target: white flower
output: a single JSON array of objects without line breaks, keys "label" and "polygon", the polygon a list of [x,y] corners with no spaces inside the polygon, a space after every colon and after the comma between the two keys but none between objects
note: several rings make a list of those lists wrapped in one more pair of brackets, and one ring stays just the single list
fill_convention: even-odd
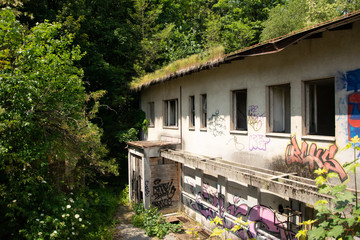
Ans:
[{"label": "white flower", "polygon": [[67,214],[65,215],[68,217],[71,215]]},{"label": "white flower", "polygon": [[18,200],[13,200],[13,204],[14,203]]},{"label": "white flower", "polygon": [[56,234],[57,232],[55,229],[53,233]]},{"label": "white flower", "polygon": [[65,218],[65,214],[62,214],[62,218]]},{"label": "white flower", "polygon": [[29,193],[28,192],[28,196],[31,196],[33,194]]},{"label": "white flower", "polygon": [[36,221],[39,221],[39,219],[36,219]]},{"label": "white flower", "polygon": [[69,201],[72,203],[75,201],[71,198],[69,198]]},{"label": "white flower", "polygon": [[72,235],[75,235],[74,231],[73,233],[72,231]]},{"label": "white flower", "polygon": [[71,205],[67,205],[66,208],[69,208],[67,209],[71,208]]},{"label": "white flower", "polygon": [[77,219],[81,216],[79,214],[75,214],[75,218]]},{"label": "white flower", "polygon": [[82,220],[82,218],[79,218],[79,222],[83,221]]},{"label": "white flower", "polygon": [[38,235],[41,236],[42,234],[42,232],[39,232]]},{"label": "white flower", "polygon": [[39,215],[44,216],[44,214],[42,213]]},{"label": "white flower", "polygon": [[40,221],[41,224],[44,224],[44,221]]}]

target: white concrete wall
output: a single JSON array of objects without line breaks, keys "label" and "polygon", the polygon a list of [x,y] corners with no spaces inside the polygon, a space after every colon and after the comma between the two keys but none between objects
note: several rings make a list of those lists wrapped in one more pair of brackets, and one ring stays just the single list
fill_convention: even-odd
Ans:
[{"label": "white concrete wall", "polygon": [[[352,30],[329,31],[324,33],[322,38],[304,40],[276,54],[250,57],[211,69],[149,87],[142,91],[141,100],[141,107],[146,113],[148,102],[155,102],[155,127],[150,127],[146,136],[146,140],[158,140],[165,136],[177,138],[182,138],[182,145],[184,150],[192,153],[221,158],[236,162],[245,163],[261,167],[268,167],[271,162],[280,158],[285,160],[285,152],[291,137],[295,136],[300,149],[303,141],[316,144],[317,149],[328,150],[330,146],[335,145],[338,149],[333,158],[341,164],[351,160],[353,156],[352,150],[342,150],[348,142],[347,101],[347,95],[351,92],[346,90],[342,76],[349,71],[360,69],[360,23],[355,23]],[[335,97],[336,129],[335,138],[323,137],[309,138],[304,133],[303,121],[304,115],[304,81],[327,78],[336,77]],[[289,83],[291,87],[291,134],[268,134],[266,129],[267,103],[267,86]],[[257,106],[256,113],[265,115],[258,118],[260,128],[255,130],[252,126],[248,126],[247,132],[234,132],[230,130],[231,98],[231,90],[247,89],[247,106]],[[163,101],[176,98],[179,100],[181,120],[178,128],[163,128]],[[200,130],[200,94],[207,94],[207,106],[208,118],[219,112],[217,116],[212,116],[218,121],[216,126],[209,123],[206,131]],[[194,130],[189,130],[189,98],[191,94],[195,96],[196,125]],[[261,140],[257,149],[252,139]],[[261,147],[261,141],[266,144]]]}]

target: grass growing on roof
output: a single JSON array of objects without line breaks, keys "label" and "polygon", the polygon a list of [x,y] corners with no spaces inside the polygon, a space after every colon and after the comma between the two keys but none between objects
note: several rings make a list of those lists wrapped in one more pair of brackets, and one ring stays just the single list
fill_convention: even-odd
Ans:
[{"label": "grass growing on roof", "polygon": [[213,61],[218,60],[223,58],[225,54],[225,50],[223,46],[218,46],[198,54],[192,55],[186,58],[175,61],[164,67],[152,73],[147,74],[139,78],[135,78],[130,84],[130,89],[136,89],[141,87],[141,86],[149,84],[154,81],[159,81],[164,80],[168,77],[175,74],[180,72],[189,70],[193,68],[200,67],[212,62]]}]

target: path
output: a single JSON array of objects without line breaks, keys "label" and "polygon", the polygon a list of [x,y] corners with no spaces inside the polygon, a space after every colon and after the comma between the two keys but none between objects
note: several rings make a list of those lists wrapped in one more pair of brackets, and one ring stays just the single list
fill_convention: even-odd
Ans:
[{"label": "path", "polygon": [[[131,223],[131,218],[134,213],[129,206],[124,206],[120,205],[116,214],[115,217],[117,223],[115,229],[113,237],[114,240],[159,240],[156,237],[152,238],[146,236],[143,229],[138,228],[134,227]],[[209,239],[209,234],[193,221],[185,216],[180,214],[181,215],[175,215],[167,218],[167,221],[182,221],[184,231],[175,234],[173,233],[168,234],[163,240],[186,240],[191,237],[185,233],[186,230],[195,227],[199,234],[199,239]]]}]

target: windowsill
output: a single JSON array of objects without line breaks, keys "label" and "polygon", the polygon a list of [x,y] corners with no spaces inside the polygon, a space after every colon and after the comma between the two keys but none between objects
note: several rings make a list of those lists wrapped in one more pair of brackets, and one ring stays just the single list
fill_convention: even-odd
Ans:
[{"label": "windowsill", "polygon": [[301,140],[311,140],[322,141],[335,142],[336,140],[337,139],[333,136],[329,136],[317,135],[305,135],[307,136],[302,136]]},{"label": "windowsill", "polygon": [[195,131],[195,127],[189,127],[189,131]]},{"label": "windowsill", "polygon": [[180,128],[177,126],[163,126],[163,129],[168,129],[177,130]]},{"label": "windowsill", "polygon": [[280,133],[272,132],[270,133],[266,133],[267,138],[268,137],[272,137],[285,138],[290,138],[291,136],[291,134],[289,133]]},{"label": "windowsill", "polygon": [[207,128],[200,128],[200,131],[203,132],[207,132]]},{"label": "windowsill", "polygon": [[246,135],[248,134],[248,131],[246,130],[231,130],[230,133],[231,134]]}]

